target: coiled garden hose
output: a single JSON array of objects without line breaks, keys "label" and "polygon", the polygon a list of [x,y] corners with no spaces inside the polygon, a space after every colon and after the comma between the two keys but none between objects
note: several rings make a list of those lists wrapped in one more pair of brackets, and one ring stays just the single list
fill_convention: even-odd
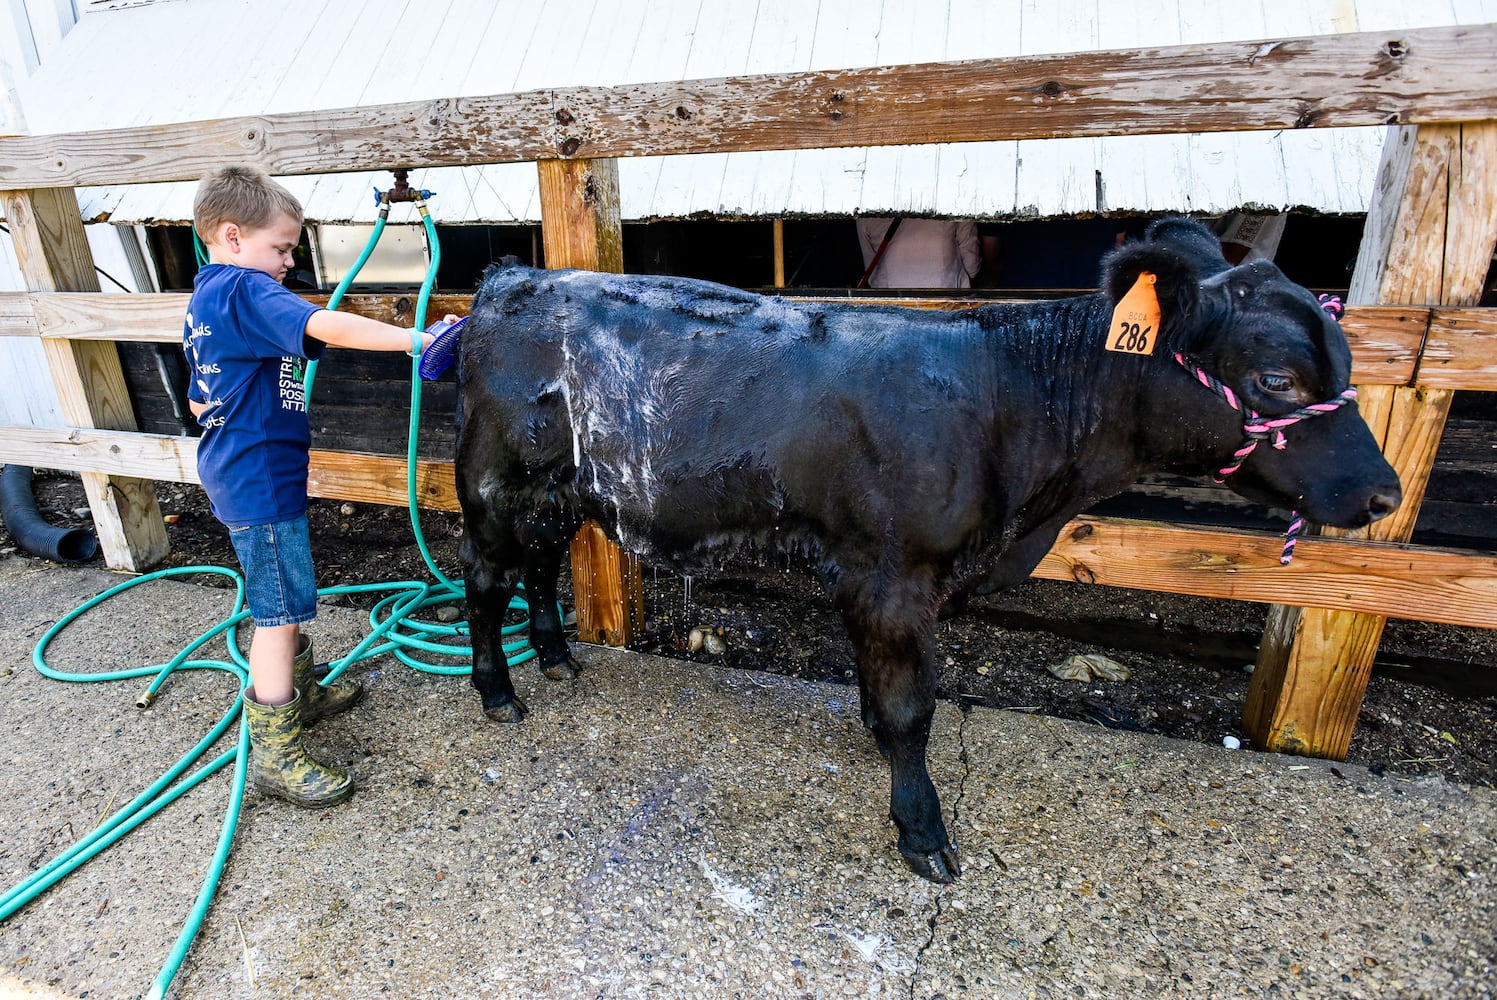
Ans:
[{"label": "coiled garden hose", "polygon": [[[239,695],[217,724],[190,750],[149,787],[0,898],[1,922],[209,777],[232,763],[232,783],[214,855],[193,906],[148,995],[153,1000],[164,998],[206,916],[226,865],[242,808],[249,757],[248,729],[240,722],[244,689],[249,683],[249,663],[238,647],[238,626],[248,618],[241,573],[229,567],[198,565],[151,572],[113,587],[73,610],[48,629],[34,649],[31,661],[41,675],[60,681],[97,682],[152,678],[136,700],[137,707],[148,708],[166,679],[177,670],[218,670],[234,675]],[[407,495],[411,525],[424,563],[437,583],[406,581],[318,588],[318,597],[390,591],[370,609],[370,632],[348,653],[333,662],[325,681],[333,681],[353,664],[389,652],[414,670],[455,676],[471,672],[471,647],[452,641],[467,634],[466,622],[447,625],[421,620],[418,616],[428,608],[465,599],[464,582],[449,579],[434,562],[421,528],[416,483],[417,455],[422,380],[419,371],[422,329],[440,261],[440,245],[423,193],[414,199],[427,233],[430,261],[417,303],[413,339],[407,458]],[[235,600],[230,614],[194,639],[165,663],[104,672],[78,673],[54,669],[45,660],[46,649],[55,638],[92,609],[129,589],[166,578],[207,573],[226,576],[235,583]],[[332,295],[328,308],[335,309],[376,246],[386,224],[390,202],[377,194],[381,213],[364,250]],[[502,644],[510,665],[523,663],[537,655],[523,638]],[[223,636],[230,660],[192,658],[197,650]],[[212,748],[236,724],[239,731],[235,747],[200,765]],[[308,364],[304,395],[310,401],[317,362]],[[506,637],[528,628],[528,618],[502,628]],[[523,596],[515,595],[508,609],[529,612]],[[445,657],[448,662],[434,662],[429,655]]]}]

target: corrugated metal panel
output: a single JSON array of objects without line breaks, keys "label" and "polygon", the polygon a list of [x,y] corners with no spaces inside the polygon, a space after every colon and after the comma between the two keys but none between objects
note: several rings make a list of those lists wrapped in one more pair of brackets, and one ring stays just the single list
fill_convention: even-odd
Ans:
[{"label": "corrugated metal panel", "polygon": [[[19,89],[30,129],[42,133],[579,85],[595,85],[1311,34],[1497,20],[1497,0],[1455,0],[1414,5],[1400,0],[1234,0],[1115,3],[1073,0],[762,0],[754,5],[695,0],[373,0],[355,5],[326,0],[185,0],[116,9],[86,18]],[[620,162],[622,209],[627,219],[667,218],[707,212],[725,216],[913,213],[989,217],[1123,210],[1221,212],[1246,204],[1343,212],[1365,211],[1381,147],[1380,129],[1347,129],[1270,133],[1083,139],[629,159]],[[413,180],[439,192],[433,211],[442,222],[534,222],[540,214],[534,167],[517,165],[429,170]],[[121,222],[185,221],[190,214],[192,184],[81,190],[85,216]],[[313,219],[336,223],[373,219],[372,187],[390,185],[389,173],[369,171],[289,180]],[[230,50],[237,73],[229,86],[212,62]]]}]

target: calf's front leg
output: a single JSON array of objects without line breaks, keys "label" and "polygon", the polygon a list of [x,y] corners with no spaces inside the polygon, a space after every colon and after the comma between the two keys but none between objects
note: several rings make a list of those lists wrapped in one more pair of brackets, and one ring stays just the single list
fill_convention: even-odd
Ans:
[{"label": "calf's front leg", "polygon": [[496,722],[518,722],[522,720],[527,708],[514,689],[508,662],[503,650],[503,619],[518,581],[520,556],[518,545],[503,538],[482,540],[471,529],[465,534],[462,550],[465,572],[466,607],[472,648],[472,667],[471,682],[480,695],[484,714]]},{"label": "calf's front leg", "polygon": [[935,704],[935,660],[929,624],[910,620],[912,604],[887,604],[865,593],[843,593],[839,603],[857,654],[863,715],[889,762],[891,777],[890,816],[899,831],[898,850],[915,872],[937,883],[950,883],[960,874],[959,852],[948,833],[941,814],[939,798],[927,769],[926,753]]}]

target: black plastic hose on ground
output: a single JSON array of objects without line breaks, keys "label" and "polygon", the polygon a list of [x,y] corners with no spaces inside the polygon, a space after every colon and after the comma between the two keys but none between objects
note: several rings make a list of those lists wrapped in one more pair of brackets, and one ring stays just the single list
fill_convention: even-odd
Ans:
[{"label": "black plastic hose on ground", "polygon": [[45,521],[37,511],[31,483],[33,470],[27,466],[5,465],[0,473],[0,516],[19,546],[28,553],[55,561],[72,563],[85,561],[93,557],[98,549],[97,538],[92,530],[59,528]]}]

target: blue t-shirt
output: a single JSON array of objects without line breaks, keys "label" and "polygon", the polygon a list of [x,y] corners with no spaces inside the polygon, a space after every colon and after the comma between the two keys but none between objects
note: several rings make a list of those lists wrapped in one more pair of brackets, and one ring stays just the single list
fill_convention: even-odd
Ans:
[{"label": "blue t-shirt", "polygon": [[259,270],[209,263],[197,273],[187,313],[183,345],[191,375],[188,398],[209,407],[198,419],[203,431],[197,450],[198,472],[216,517],[228,526],[237,527],[272,523],[302,516],[307,508],[307,475],[310,438],[303,383],[306,360],[320,358],[325,344],[305,335],[307,320],[320,308],[304,300]]}]

